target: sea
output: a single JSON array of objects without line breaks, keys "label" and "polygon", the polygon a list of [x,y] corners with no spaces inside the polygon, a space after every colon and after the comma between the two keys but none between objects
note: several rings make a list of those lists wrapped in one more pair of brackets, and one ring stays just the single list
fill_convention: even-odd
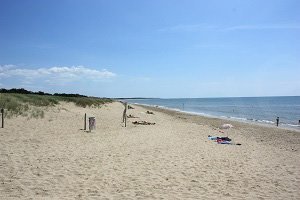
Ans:
[{"label": "sea", "polygon": [[129,103],[145,105],[165,108],[193,114],[211,117],[224,118],[239,121],[258,123],[273,125],[276,126],[276,118],[279,117],[279,126],[296,129],[300,130],[300,96],[281,96],[279,97],[238,97],[216,98],[176,98],[166,99],[160,98],[138,99],[126,99],[125,101]]}]

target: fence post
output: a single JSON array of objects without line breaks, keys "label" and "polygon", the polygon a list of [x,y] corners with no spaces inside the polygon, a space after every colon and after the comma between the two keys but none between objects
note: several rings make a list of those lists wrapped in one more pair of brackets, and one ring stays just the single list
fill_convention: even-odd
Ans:
[{"label": "fence post", "polygon": [[1,111],[2,117],[2,128],[4,128],[4,109],[2,107]]},{"label": "fence post", "polygon": [[86,114],[85,112],[84,119],[84,130],[86,130]]},{"label": "fence post", "polygon": [[125,128],[127,125],[127,103],[125,103],[125,112],[124,110],[125,114]]},{"label": "fence post", "polygon": [[125,110],[124,108],[123,115],[123,119],[122,121],[124,124],[125,120]]}]

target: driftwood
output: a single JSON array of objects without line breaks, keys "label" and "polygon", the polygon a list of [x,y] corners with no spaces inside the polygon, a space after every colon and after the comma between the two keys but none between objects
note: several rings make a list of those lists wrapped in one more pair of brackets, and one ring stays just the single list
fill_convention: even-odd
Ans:
[{"label": "driftwood", "polygon": [[154,125],[157,123],[153,123],[145,121],[136,121],[132,122],[133,124],[138,125]]}]

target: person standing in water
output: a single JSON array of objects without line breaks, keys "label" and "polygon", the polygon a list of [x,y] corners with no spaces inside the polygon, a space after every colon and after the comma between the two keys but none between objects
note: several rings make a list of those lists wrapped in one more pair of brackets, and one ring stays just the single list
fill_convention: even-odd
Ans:
[{"label": "person standing in water", "polygon": [[277,128],[279,124],[279,117],[277,117],[276,120]]}]

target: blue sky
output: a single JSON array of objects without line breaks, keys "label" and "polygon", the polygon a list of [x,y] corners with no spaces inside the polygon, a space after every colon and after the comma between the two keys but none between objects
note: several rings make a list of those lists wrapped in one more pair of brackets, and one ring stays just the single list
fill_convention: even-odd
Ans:
[{"label": "blue sky", "polygon": [[271,96],[300,95],[300,0],[209,0],[188,0],[184,1],[158,0],[149,1],[143,0],[109,1],[93,0],[28,0],[24,1],[10,0],[0,0],[0,86],[5,88],[20,87],[35,91],[78,93],[95,96],[118,97],[162,97],[166,98],[187,97]]}]

